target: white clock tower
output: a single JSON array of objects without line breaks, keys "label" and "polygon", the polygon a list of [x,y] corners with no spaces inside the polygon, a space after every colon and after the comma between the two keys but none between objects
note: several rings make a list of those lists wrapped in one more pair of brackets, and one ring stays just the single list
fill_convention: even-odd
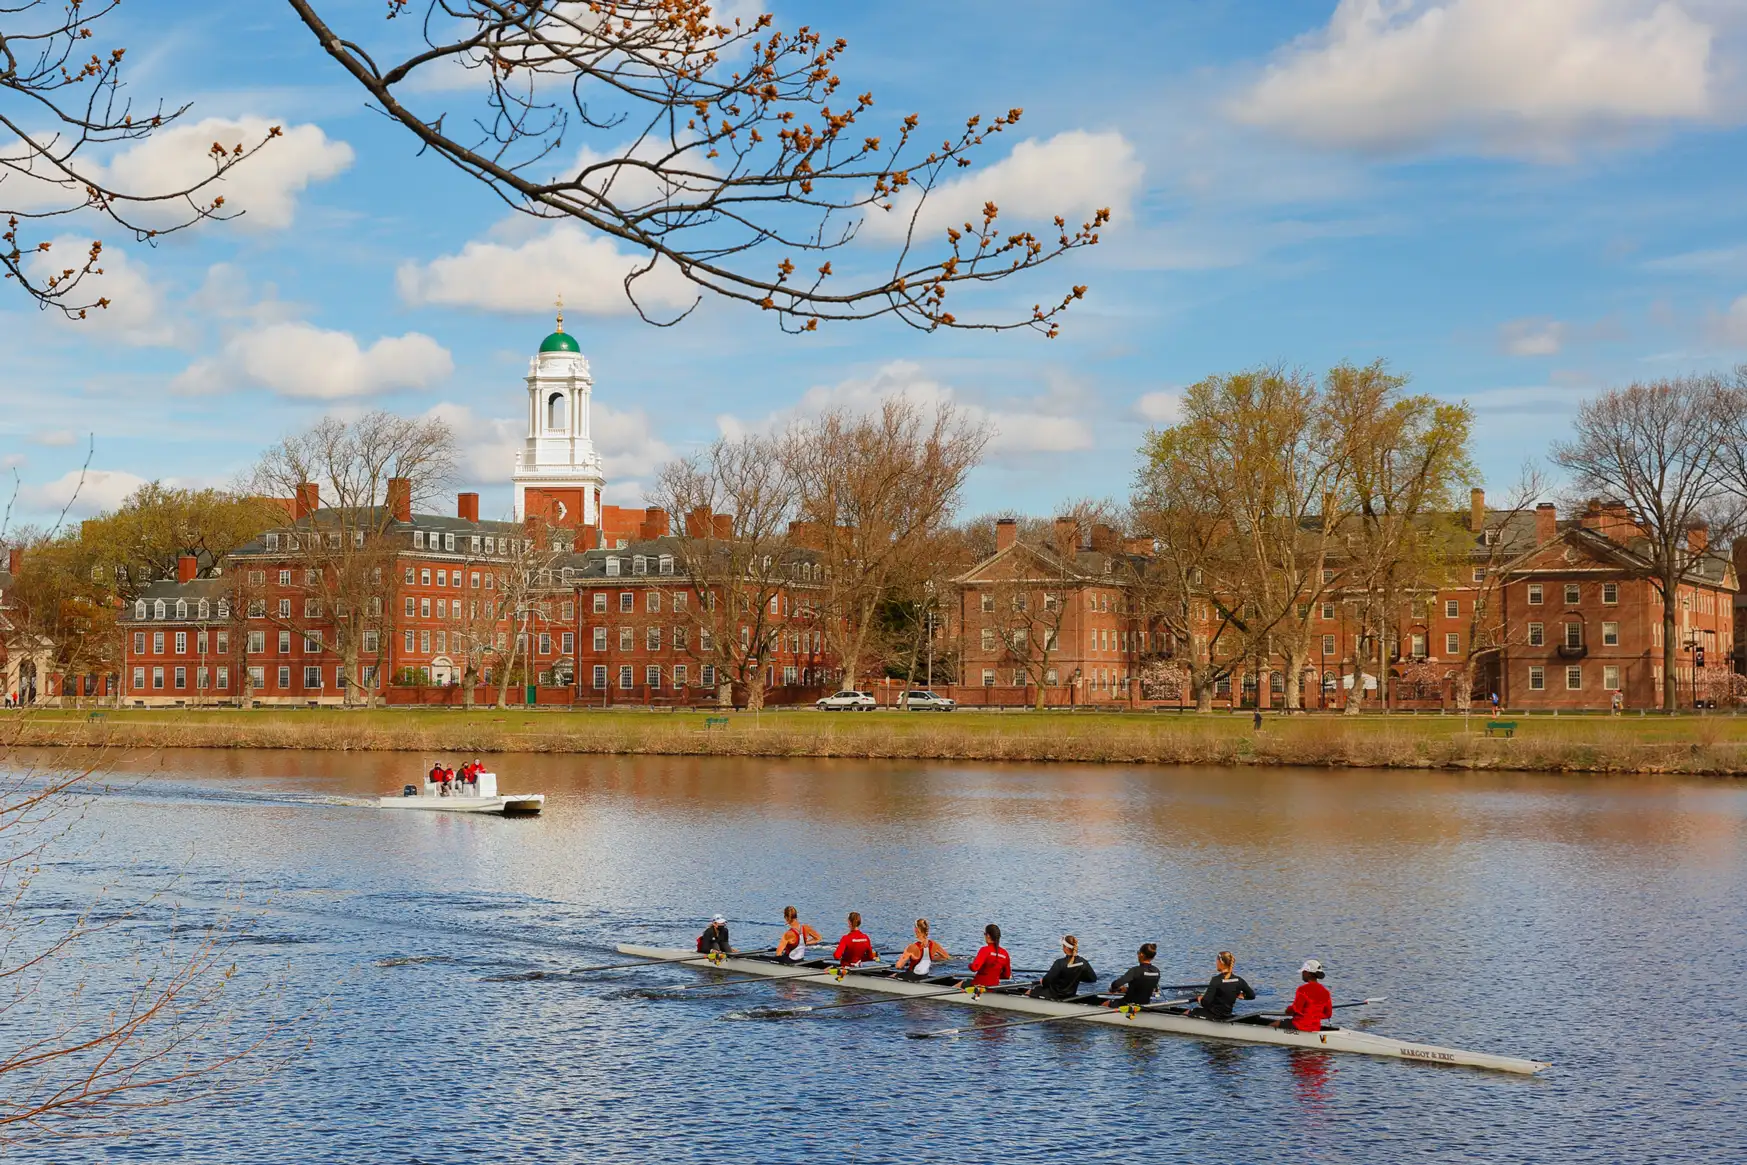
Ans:
[{"label": "white clock tower", "polygon": [[562,528],[600,525],[600,495],[604,482],[601,460],[591,441],[590,402],[593,384],[587,361],[574,337],[564,332],[561,300],[555,331],[544,339],[526,377],[528,432],[512,476],[517,521],[537,517]]}]

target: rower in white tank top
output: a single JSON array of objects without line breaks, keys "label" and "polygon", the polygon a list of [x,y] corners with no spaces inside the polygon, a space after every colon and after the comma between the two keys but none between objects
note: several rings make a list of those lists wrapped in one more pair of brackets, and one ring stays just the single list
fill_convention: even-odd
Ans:
[{"label": "rower in white tank top", "polygon": [[806,946],[808,942],[822,942],[820,934],[812,928],[800,922],[796,908],[788,905],[783,913],[787,927],[779,943],[776,956],[779,961],[800,963],[806,959]]},{"label": "rower in white tank top", "polygon": [[929,938],[929,924],[926,919],[917,919],[915,926],[915,941],[907,947],[898,961],[897,968],[900,972],[919,977],[927,976],[932,970],[932,964],[935,959],[950,959],[952,955]]}]

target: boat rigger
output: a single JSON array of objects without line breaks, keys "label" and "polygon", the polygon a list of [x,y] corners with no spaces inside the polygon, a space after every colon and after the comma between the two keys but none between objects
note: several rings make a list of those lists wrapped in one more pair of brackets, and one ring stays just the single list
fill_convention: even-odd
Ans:
[{"label": "boat rigger", "polygon": [[1311,1032],[1252,1023],[1212,1019],[1156,1009],[1111,1010],[1096,996],[1065,1003],[1027,996],[1026,984],[951,990],[965,979],[963,974],[922,977],[907,976],[887,969],[853,969],[818,960],[799,965],[713,953],[708,956],[676,949],[620,944],[619,953],[648,960],[785,980],[802,984],[923,999],[969,1007],[1110,1026],[1149,1030],[1238,1043],[1266,1044],[1335,1053],[1349,1053],[1533,1075],[1550,1067],[1550,1062],[1418,1043],[1337,1027]]}]

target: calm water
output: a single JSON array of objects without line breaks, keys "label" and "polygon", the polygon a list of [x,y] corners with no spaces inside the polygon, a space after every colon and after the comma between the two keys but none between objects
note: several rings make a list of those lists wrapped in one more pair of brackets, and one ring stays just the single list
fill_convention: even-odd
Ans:
[{"label": "calm water", "polygon": [[[397,788],[423,757],[199,753],[161,755],[91,806],[74,854],[46,871],[40,889],[71,903],[106,881],[126,896],[164,887],[191,919],[241,893],[260,914],[242,951],[243,977],[287,976],[290,1007],[327,1000],[307,1054],[225,1104],[161,1115],[157,1131],[119,1143],[61,1143],[7,1154],[8,1161],[429,1162],[1105,1161],[1669,1161],[1746,1159],[1747,786],[1679,782],[1500,776],[524,758],[501,763],[506,791],[547,791],[549,812],[531,822],[382,812],[356,800]],[[734,987],[652,1000],[625,988],[700,981],[679,968],[579,977],[513,978],[607,960],[616,941],[686,945],[713,911],[728,915],[740,946],[766,946],[781,905],[793,901],[828,936],[854,907],[884,950],[924,913],[947,948],[967,954],[986,920],[1000,921],[1019,966],[1042,966],[1067,929],[1106,978],[1125,968],[1138,941],[1158,940],[1167,983],[1205,978],[1223,946],[1275,1007],[1289,995],[1302,957],[1324,959],[1336,998],[1388,995],[1363,1022],[1387,1034],[1555,1060],[1540,1079],[1051,1024],[953,1041],[906,1041],[904,1032],[959,1023],[964,1011],[915,1002],[764,1023],[722,1020],[735,1007],[827,994],[793,986]]]}]

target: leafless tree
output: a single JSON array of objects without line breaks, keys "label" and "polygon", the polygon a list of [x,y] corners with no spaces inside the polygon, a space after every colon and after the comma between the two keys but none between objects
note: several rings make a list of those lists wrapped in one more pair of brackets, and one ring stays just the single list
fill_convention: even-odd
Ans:
[{"label": "leafless tree", "polygon": [[158,102],[137,109],[124,92],[121,69],[126,48],[103,45],[97,36],[120,0],[16,0],[0,10],[0,216],[6,220],[0,239],[0,267],[31,299],[75,318],[85,318],[90,309],[108,307],[108,299],[79,291],[86,278],[102,274],[103,241],[92,240],[81,253],[63,258],[52,251],[51,227],[76,228],[80,219],[94,217],[136,241],[152,241],[207,220],[234,216],[213,184],[281,133],[275,125],[259,141],[214,141],[206,152],[209,165],[196,179],[137,189],[109,177],[101,154],[164,132],[190,109]]},{"label": "leafless tree", "polygon": [[1101,502],[1081,500],[1058,507],[1058,515],[1038,542],[1016,540],[1013,552],[978,583],[979,601],[984,604],[982,626],[993,629],[1000,660],[1024,675],[1032,689],[1035,709],[1045,708],[1048,689],[1055,666],[1070,607],[1081,602],[1082,588],[1093,581],[1106,582],[1105,576],[1088,574],[1080,560],[1086,537],[1093,528],[1108,523],[1111,507]]},{"label": "leafless tree", "polygon": [[888,605],[901,581],[924,573],[924,559],[958,507],[966,474],[976,465],[990,434],[987,426],[970,420],[948,402],[925,408],[905,398],[888,398],[872,416],[837,409],[792,427],[783,447],[795,477],[801,523],[795,541],[817,550],[824,566],[823,621],[826,636],[851,681],[859,677]]},{"label": "leafless tree", "polygon": [[533,645],[542,627],[552,627],[554,594],[552,572],[555,563],[570,549],[567,539],[557,530],[537,519],[528,519],[519,538],[498,539],[502,559],[495,569],[496,617],[510,630],[495,632],[494,657],[499,666],[497,708],[507,708],[509,688],[516,677],[532,674]]},{"label": "leafless tree", "polygon": [[1697,559],[1707,551],[1691,535],[1695,526],[1708,525],[1711,537],[1726,539],[1739,524],[1741,490],[1733,480],[1742,428],[1734,402],[1740,400],[1741,387],[1713,374],[1631,384],[1586,401],[1579,409],[1573,439],[1553,445],[1552,460],[1566,472],[1574,495],[1599,495],[1620,502],[1642,538],[1630,548],[1646,560],[1646,576],[1662,599],[1662,698],[1664,710],[1674,711],[1678,698],[1678,609],[1680,588]]},{"label": "leafless tree", "polygon": [[[847,90],[837,68],[847,45],[808,27],[778,32],[769,16],[729,21],[707,0],[388,0],[389,19],[422,17],[422,47],[406,56],[398,28],[375,37],[334,27],[321,0],[288,0],[324,50],[426,149],[483,183],[514,209],[538,218],[570,220],[624,243],[642,257],[623,284],[642,317],[655,323],[638,298],[641,281],[673,272],[698,288],[774,312],[785,329],[811,330],[820,322],[892,315],[916,327],[1032,328],[1054,335],[1059,314],[1086,290],[1080,286],[1009,319],[962,319],[946,307],[952,288],[996,282],[1098,241],[1108,209],[1075,227],[1058,215],[1047,228],[1009,227],[992,201],[962,223],[929,227],[927,198],[946,177],[971,164],[978,147],[1019,121],[1019,108],[987,120],[973,116],[933,147],[923,145],[920,118],[912,114],[882,134],[864,129],[875,97]],[[849,252],[868,216],[890,217],[904,225],[885,274],[866,274],[868,252]]]}]

